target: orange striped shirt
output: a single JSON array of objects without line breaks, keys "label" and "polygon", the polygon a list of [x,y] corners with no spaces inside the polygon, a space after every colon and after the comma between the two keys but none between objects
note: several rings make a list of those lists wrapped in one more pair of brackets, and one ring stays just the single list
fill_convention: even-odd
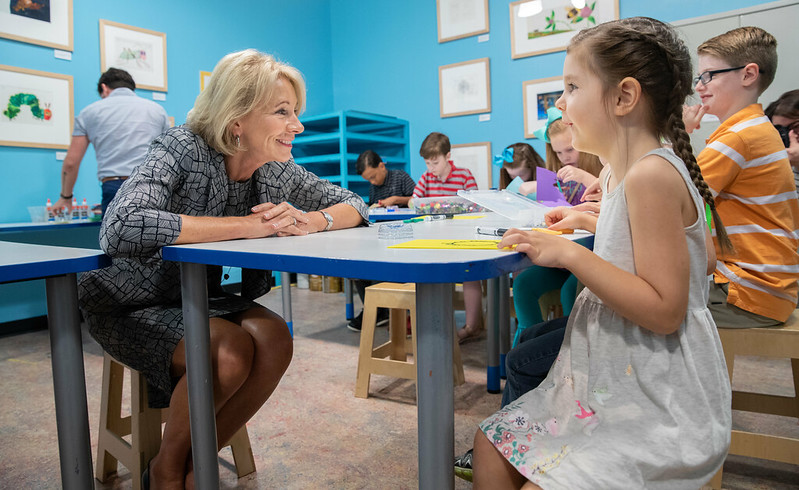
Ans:
[{"label": "orange striped shirt", "polygon": [[707,140],[707,146],[697,157],[704,178],[715,196],[715,205],[735,249],[733,253],[723,256],[715,239],[718,258],[714,275],[715,283],[729,283],[728,303],[750,312],[784,322],[796,307],[799,273],[797,222],[799,207],[792,172],[785,148],[778,133],[764,113],[760,104],[751,104],[727,119]]}]

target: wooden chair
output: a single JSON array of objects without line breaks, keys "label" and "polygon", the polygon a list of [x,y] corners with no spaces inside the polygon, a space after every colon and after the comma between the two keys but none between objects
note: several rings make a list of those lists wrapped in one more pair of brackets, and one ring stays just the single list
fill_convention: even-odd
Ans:
[{"label": "wooden chair", "polygon": [[[794,397],[769,395],[757,393],[732,391],[732,409],[737,410],[799,418],[799,317],[795,311],[785,324],[777,327],[738,329],[718,329],[726,359],[729,376],[733,378],[735,356],[757,356],[777,358],[787,358],[791,360],[794,389]],[[729,454],[763,459],[799,465],[799,439],[736,430],[732,430]],[[715,489],[721,488],[722,468],[708,484]]]},{"label": "wooden chair", "polygon": [[[98,435],[97,459],[95,469],[95,478],[103,483],[111,474],[116,473],[119,462],[131,472],[133,490],[139,490],[141,486],[141,475],[148,463],[159,451],[161,439],[161,425],[168,414],[168,409],[152,409],[148,407],[146,379],[140,373],[117,361],[106,352],[104,356],[100,424]],[[256,470],[246,426],[240,429],[229,442],[239,478]],[[125,368],[130,371],[130,415],[122,416],[122,394]]]},{"label": "wooden chair", "polygon": [[[411,283],[403,284],[383,282],[365,288],[364,308],[355,391],[355,397],[367,398],[371,374],[378,374],[407,379],[416,380],[416,365],[407,358],[410,353],[416,359],[416,319],[415,284]],[[374,339],[377,310],[379,307],[390,308],[389,333],[389,341],[375,348]],[[462,385],[465,381],[457,335],[453,335],[453,375],[455,385]],[[410,311],[411,325],[411,333],[410,346],[406,342],[406,311]]]}]

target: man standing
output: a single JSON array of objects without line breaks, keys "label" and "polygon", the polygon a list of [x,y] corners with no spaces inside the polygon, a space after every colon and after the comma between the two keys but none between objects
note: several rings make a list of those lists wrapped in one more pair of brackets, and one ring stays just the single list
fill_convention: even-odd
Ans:
[{"label": "man standing", "polygon": [[55,202],[54,209],[71,208],[74,186],[82,159],[90,142],[94,145],[97,163],[97,175],[102,184],[102,208],[104,212],[124,180],[128,178],[135,167],[143,161],[151,141],[169,127],[169,121],[165,110],[159,104],[134,95],[135,83],[128,72],[116,68],[111,68],[102,74],[98,82],[98,89],[101,99],[84,108],[76,118],[70,145],[63,163],[60,198]]}]

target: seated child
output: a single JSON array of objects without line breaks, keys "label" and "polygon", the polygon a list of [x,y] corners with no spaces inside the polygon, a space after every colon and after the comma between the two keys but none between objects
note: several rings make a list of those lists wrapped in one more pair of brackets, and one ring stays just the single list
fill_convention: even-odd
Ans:
[{"label": "seated child", "polygon": [[766,108],[765,113],[778,130],[788,153],[789,160],[791,164],[794,175],[794,182],[799,189],[799,90],[792,90],[783,94]]},{"label": "seated child", "polygon": [[714,237],[718,256],[708,306],[718,327],[730,328],[774,326],[784,322],[797,306],[797,280],[799,276],[799,258],[796,231],[799,227],[799,203],[787,152],[779,133],[764,114],[758,98],[774,79],[777,67],[776,39],[767,32],[757,27],[741,27],[707,40],[698,47],[698,76],[693,80],[703,105],[701,111],[717,116],[722,123],[712,134],[697,158],[703,176],[715,197],[715,203],[734,249],[722,255],[718,242],[723,237],[717,233]]},{"label": "seated child", "polygon": [[586,187],[594,183],[602,168],[602,164],[597,156],[575,150],[572,144],[572,136],[570,126],[563,122],[561,111],[554,107],[550,107],[547,111],[547,123],[533,133],[546,143],[546,169],[556,172],[565,198],[572,205],[579,204]]},{"label": "seated child", "polygon": [[370,207],[386,207],[394,205],[406,208],[415,188],[415,181],[404,171],[400,169],[388,169],[379,155],[372,150],[366,150],[359,155],[356,161],[356,172],[370,183],[369,202]]},{"label": "seated child", "polygon": [[[475,180],[469,169],[456,167],[451,160],[451,145],[448,137],[442,133],[434,132],[428,135],[421,144],[420,153],[426,164],[427,170],[420,178],[413,192],[413,197],[417,198],[455,196],[460,189],[477,190],[477,185]],[[463,283],[464,300],[466,311],[466,325],[457,331],[459,342],[479,336],[483,328],[482,295],[481,281],[472,281]]]},{"label": "seated child", "polygon": [[[719,336],[706,306],[708,263],[715,259],[705,218],[705,204],[709,207],[717,233],[724,234],[710,191],[699,172],[681,116],[682,103],[692,90],[690,55],[674,28],[657,20],[637,17],[611,21],[577,32],[568,48],[563,69],[566,90],[557,103],[572,128],[574,148],[602,156],[611,168],[602,181],[604,195],[593,252],[563,237],[532,231],[509,230],[497,247],[513,247],[541,266],[569,268],[585,286],[569,317],[561,350],[549,374],[540,385],[482,422],[474,440],[474,489],[503,488],[701,488],[715,473],[725,460],[731,433],[730,386]],[[674,148],[664,148],[660,140],[668,139]]]},{"label": "seated child", "polygon": [[[494,157],[494,164],[500,166],[499,174],[500,178],[499,189],[508,189],[534,199],[536,190],[536,168],[541,167],[545,168],[545,162],[533,148],[533,147],[526,143],[517,143],[507,146],[503,153]],[[508,187],[517,176],[523,182],[518,189]]]}]

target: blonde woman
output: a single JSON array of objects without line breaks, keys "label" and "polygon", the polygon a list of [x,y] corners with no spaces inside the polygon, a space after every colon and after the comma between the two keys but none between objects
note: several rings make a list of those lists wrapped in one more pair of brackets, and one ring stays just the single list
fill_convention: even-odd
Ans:
[{"label": "blonde woman", "polygon": [[[124,184],[109,207],[100,231],[101,248],[115,260],[109,268],[84,274],[80,281],[80,298],[92,336],[114,357],[146,375],[150,407],[170,407],[160,449],[143,476],[145,489],[151,483],[158,488],[194,488],[187,396],[184,333],[178,265],[160,260],[160,249],[165,245],[243,238],[302,235],[364,224],[368,208],[356,194],[326,182],[292,162],[292,140],[304,129],[298,118],[305,101],[305,84],[298,70],[252,49],[226,55],[217,65],[206,88],[198,97],[183,126],[170,129],[154,140],[144,161]],[[273,392],[292,358],[292,340],[285,322],[277,314],[252,301],[270,290],[270,271],[242,271],[242,296],[229,295],[220,288],[221,268],[209,267],[209,302],[213,380],[219,443],[224,443],[257,412]]]}]

